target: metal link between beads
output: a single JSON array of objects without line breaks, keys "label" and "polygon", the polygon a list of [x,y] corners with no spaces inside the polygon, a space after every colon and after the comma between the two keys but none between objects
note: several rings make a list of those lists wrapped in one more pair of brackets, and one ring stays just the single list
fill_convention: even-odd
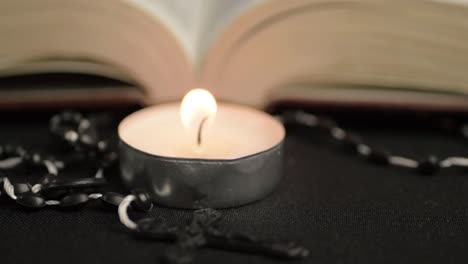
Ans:
[{"label": "metal link between beads", "polygon": [[467,167],[468,169],[468,158],[462,157],[448,157],[440,162],[440,166],[443,168],[446,168],[454,166],[463,167]]},{"label": "metal link between beads", "polygon": [[128,228],[132,230],[134,230],[137,228],[137,224],[133,221],[132,221],[128,215],[128,209],[130,205],[136,198],[136,196],[132,195],[127,195],[122,201],[119,205],[118,208],[118,215],[121,223]]}]

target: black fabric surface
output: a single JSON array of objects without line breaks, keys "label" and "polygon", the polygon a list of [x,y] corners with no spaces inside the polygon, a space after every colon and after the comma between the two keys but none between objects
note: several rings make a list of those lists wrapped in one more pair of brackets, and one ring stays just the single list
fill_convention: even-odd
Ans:
[{"label": "black fabric surface", "polygon": [[[286,144],[285,175],[276,191],[262,201],[242,207],[222,210],[223,216],[221,227],[250,233],[261,238],[298,241],[308,247],[311,252],[309,258],[294,263],[465,263],[468,259],[468,178],[467,171],[454,169],[446,170],[433,177],[423,177],[405,169],[373,166],[355,156],[342,151],[322,135],[300,128],[289,128]],[[115,208],[104,207],[96,201],[78,210],[62,210],[51,207],[32,211],[21,208],[3,194],[0,198],[0,263],[157,263],[157,257],[167,248],[165,243],[142,241],[128,234],[119,222]],[[379,119],[346,118],[341,118],[345,125],[358,132],[371,144],[381,146],[403,155],[416,158],[432,153],[442,157],[449,155],[468,155],[467,144],[462,138],[439,132],[431,127],[410,121],[391,125],[383,125]],[[47,149],[50,143],[47,127],[47,113],[30,115],[5,113],[0,124],[0,143],[19,143],[34,149]],[[199,251],[194,263],[282,263],[268,258],[204,249]],[[150,215],[163,217],[170,224],[182,224],[190,219],[192,211],[155,207]],[[113,188],[121,190],[118,184],[118,171],[106,176],[114,182]],[[138,214],[133,217],[146,216]]]}]

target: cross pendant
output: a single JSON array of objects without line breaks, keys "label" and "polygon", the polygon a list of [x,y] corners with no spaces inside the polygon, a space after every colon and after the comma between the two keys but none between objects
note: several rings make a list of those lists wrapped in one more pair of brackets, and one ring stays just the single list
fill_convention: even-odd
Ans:
[{"label": "cross pendant", "polygon": [[307,257],[309,253],[307,249],[294,243],[283,243],[260,240],[250,235],[234,232],[221,232],[216,226],[222,215],[217,210],[207,208],[194,211],[193,217],[191,221],[187,226],[177,227],[169,227],[162,222],[154,219],[143,219],[138,222],[137,234],[148,239],[173,243],[161,258],[170,263],[190,263],[193,259],[198,248],[209,248],[229,251],[247,254],[261,255],[273,258],[290,259],[299,259]]}]

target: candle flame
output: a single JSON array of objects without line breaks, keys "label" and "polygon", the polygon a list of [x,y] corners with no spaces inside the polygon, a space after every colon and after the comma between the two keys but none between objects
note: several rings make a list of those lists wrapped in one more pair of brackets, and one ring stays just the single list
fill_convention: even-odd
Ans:
[{"label": "candle flame", "polygon": [[210,122],[215,118],[217,110],[217,104],[215,99],[212,94],[208,91],[203,89],[198,88],[190,91],[185,95],[181,103],[180,110],[180,115],[183,126],[188,129],[197,129],[198,133],[197,140],[199,146],[201,142],[201,136],[202,128],[205,124]]}]

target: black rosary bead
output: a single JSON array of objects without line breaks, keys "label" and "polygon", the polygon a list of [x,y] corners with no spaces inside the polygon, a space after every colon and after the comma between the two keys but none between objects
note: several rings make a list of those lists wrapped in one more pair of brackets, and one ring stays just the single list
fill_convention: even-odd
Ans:
[{"label": "black rosary bead", "polygon": [[15,147],[11,145],[7,144],[9,145],[5,145],[4,148],[4,153],[9,156],[14,155],[16,155]]},{"label": "black rosary bead", "polygon": [[25,151],[22,150],[18,151],[18,153],[19,155],[26,164],[31,165],[39,165],[41,164],[43,160],[40,154],[38,153],[31,153],[24,150]]},{"label": "black rosary bead", "polygon": [[45,200],[41,195],[30,192],[17,196],[16,202],[21,205],[24,206],[28,207],[37,208],[43,207],[46,205]]},{"label": "black rosary bead", "polygon": [[440,168],[440,166],[438,158],[436,156],[430,155],[432,156],[429,156],[425,159],[420,161],[417,168],[417,171],[423,175],[432,175],[436,173]]},{"label": "black rosary bead", "polygon": [[381,165],[388,165],[389,163],[390,153],[384,150],[376,149],[371,149],[367,157],[367,160],[372,163],[374,164]]},{"label": "black rosary bead", "polygon": [[103,201],[109,204],[117,206],[120,205],[120,204],[124,198],[124,196],[120,194],[113,192],[107,192],[109,193],[105,193],[102,198]]},{"label": "black rosary bead", "polygon": [[356,151],[357,151],[357,147],[362,143],[361,139],[356,135],[351,133],[346,133],[341,141],[344,147],[349,150]]},{"label": "black rosary bead", "polygon": [[59,117],[61,118],[63,122],[79,123],[83,117],[82,116],[80,113],[72,111],[64,111]]},{"label": "black rosary bead", "polygon": [[18,146],[14,149],[14,153],[18,156],[21,157],[23,161],[30,161],[31,157],[31,156],[22,146]]},{"label": "black rosary bead", "polygon": [[147,193],[139,189],[136,189],[132,191],[132,193],[136,198],[134,202],[135,203],[137,208],[145,212],[149,212],[152,209],[153,205],[150,198]]},{"label": "black rosary bead", "polygon": [[16,148],[13,145],[7,144],[0,147],[0,151],[1,157],[2,159],[14,156],[17,156],[16,151],[15,152]]},{"label": "black rosary bead", "polygon": [[73,112],[71,111],[64,111],[60,114],[62,115],[58,115],[62,118],[62,120],[67,122],[71,121],[72,115],[73,117]]},{"label": "black rosary bead", "polygon": [[42,190],[41,189],[40,194],[47,199],[54,200],[58,200],[70,193],[70,191],[65,189],[50,189],[52,190],[45,189],[47,190]]},{"label": "black rosary bead", "polygon": [[74,193],[64,197],[60,202],[60,205],[65,207],[74,206],[80,205],[85,203],[89,201],[89,198],[87,194],[83,193]]},{"label": "black rosary bead", "polygon": [[293,111],[286,111],[281,115],[281,119],[284,124],[291,124],[300,123],[297,119],[297,113]]},{"label": "black rosary bead", "polygon": [[79,124],[83,118],[83,117],[80,113],[76,112],[72,112],[71,121],[75,123]]},{"label": "black rosary bead", "polygon": [[115,152],[111,152],[109,153],[108,153],[102,157],[99,163],[99,167],[105,170],[111,167],[116,164],[118,157],[116,153]]},{"label": "black rosary bead", "polygon": [[64,179],[56,178],[43,187],[42,191],[47,192],[45,191],[58,190],[70,190],[87,189],[103,187],[107,182],[106,179],[102,178],[93,178],[71,179]]},{"label": "black rosary bead", "polygon": [[333,128],[336,127],[336,123],[332,120],[327,118],[319,118],[317,123],[317,127],[320,129],[324,130],[329,131]]},{"label": "black rosary bead", "polygon": [[80,142],[81,143],[89,147],[92,146],[94,147],[97,143],[97,138],[91,133],[84,132],[86,133],[81,133],[79,138]]},{"label": "black rosary bead", "polygon": [[28,152],[21,146],[17,146],[14,151],[18,156],[22,156],[26,154]]},{"label": "black rosary bead", "polygon": [[57,176],[49,173],[46,173],[44,176],[43,175],[39,181],[39,185],[40,184],[44,186],[47,185],[53,181]]},{"label": "black rosary bead", "polygon": [[17,195],[23,194],[31,191],[29,184],[25,183],[15,183],[17,184],[13,184],[14,192]]},{"label": "black rosary bead", "polygon": [[106,160],[101,160],[100,163],[99,167],[103,169],[104,170],[105,170],[111,167],[114,163],[114,162]]}]

